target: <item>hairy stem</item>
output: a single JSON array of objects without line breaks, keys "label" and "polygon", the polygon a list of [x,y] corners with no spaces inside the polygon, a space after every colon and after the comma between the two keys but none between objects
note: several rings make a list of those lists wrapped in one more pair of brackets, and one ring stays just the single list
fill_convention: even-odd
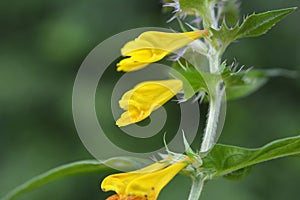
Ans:
[{"label": "hairy stem", "polygon": [[193,178],[193,180],[192,185],[190,193],[188,200],[199,200],[202,190],[204,185],[205,179],[204,179],[201,177],[197,177]]},{"label": "hairy stem", "polygon": [[[213,147],[217,140],[219,135],[217,131],[220,112],[224,95],[225,91],[224,84],[222,80],[223,79],[220,80],[212,83],[209,87],[210,98],[208,115],[206,126],[203,139],[201,146],[200,152],[207,152]],[[217,50],[211,45],[209,49],[209,53],[208,56],[210,73],[215,74],[219,73],[220,69],[221,57],[221,53]]]},{"label": "hairy stem", "polygon": [[209,107],[208,117],[204,135],[203,140],[201,146],[200,152],[206,152],[210,150],[213,147],[217,140],[219,136],[217,129],[218,127],[219,118],[225,90],[224,86],[223,81],[220,81],[215,87],[215,95],[211,95],[211,97]]},{"label": "hairy stem", "polygon": [[210,73],[214,74],[219,72],[219,68],[221,63],[221,57],[220,53],[221,54],[219,50],[215,49],[216,48],[212,46],[212,43],[209,48],[208,59],[209,63],[209,67]]}]

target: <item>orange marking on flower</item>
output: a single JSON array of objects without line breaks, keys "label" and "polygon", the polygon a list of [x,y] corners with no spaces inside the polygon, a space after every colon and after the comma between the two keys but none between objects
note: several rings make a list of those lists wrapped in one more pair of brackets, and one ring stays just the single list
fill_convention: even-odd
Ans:
[{"label": "orange marking on flower", "polygon": [[115,194],[111,196],[107,198],[105,199],[107,200],[121,200],[120,196],[117,194]]}]

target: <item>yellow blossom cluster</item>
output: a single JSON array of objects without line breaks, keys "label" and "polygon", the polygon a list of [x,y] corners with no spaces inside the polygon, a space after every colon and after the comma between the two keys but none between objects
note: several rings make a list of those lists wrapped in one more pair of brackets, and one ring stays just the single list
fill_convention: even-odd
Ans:
[{"label": "yellow blossom cluster", "polygon": [[[201,38],[207,31],[200,30],[196,31],[181,33],[171,33],[152,31],[144,32],[136,39],[125,44],[121,51],[122,55],[126,57],[117,64],[117,71],[129,72],[141,69],[154,62],[161,60],[167,55],[195,40]],[[183,84],[181,80],[172,79],[172,80],[151,81],[143,82],[135,86],[135,87],[124,94],[119,102],[120,107],[125,111],[116,122],[119,127],[138,122],[148,117],[152,112],[160,107],[178,93],[183,88]]]},{"label": "yellow blossom cluster", "polygon": [[[110,175],[103,180],[101,187],[103,191],[115,191],[116,193],[105,200],[156,200],[161,190],[166,185],[184,168],[189,164],[190,159],[184,159],[173,163],[169,160],[164,160],[155,163],[147,167],[131,172],[114,174]],[[122,55],[126,57],[117,64],[117,71],[129,72],[141,69],[152,63],[160,60],[171,53],[185,46],[191,42],[208,34],[204,29],[196,31],[181,33],[171,33],[151,31],[142,33],[138,38],[125,44],[121,51]],[[146,118],[155,110],[171,99],[174,96],[183,88],[183,84],[181,80],[174,79],[166,80],[148,81],[140,83],[124,94],[119,102],[120,107],[125,111],[115,123],[119,126],[126,126],[140,121]]]}]

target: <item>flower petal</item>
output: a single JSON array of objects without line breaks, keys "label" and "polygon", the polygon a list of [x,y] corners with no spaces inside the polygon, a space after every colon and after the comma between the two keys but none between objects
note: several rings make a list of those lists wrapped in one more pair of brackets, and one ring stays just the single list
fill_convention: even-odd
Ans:
[{"label": "flower petal", "polygon": [[171,33],[154,31],[150,31],[142,33],[138,38],[133,41],[128,42],[121,50],[122,55],[124,56],[132,56],[132,54],[130,55],[130,53],[136,52],[142,50],[151,49],[155,49],[164,51],[169,52],[169,53],[186,45],[194,40],[201,38],[204,34],[207,34],[207,31],[203,30],[199,30],[197,31],[188,32],[182,33]]},{"label": "flower petal", "polygon": [[128,111],[123,113],[116,123],[119,126],[125,126],[134,123],[138,122],[148,117],[151,113],[153,111],[157,109],[169,100],[175,95],[182,89],[182,81],[173,79],[175,80],[151,81],[143,82],[137,85],[131,90],[125,93],[122,98],[119,102],[121,108]]},{"label": "flower petal", "polygon": [[126,190],[126,187],[130,182],[131,181],[141,175],[139,174],[141,173],[120,173],[116,174],[113,174],[109,176],[108,176],[102,181],[101,186],[102,190],[105,191],[114,191],[118,194],[125,194]]},{"label": "flower petal", "polygon": [[131,71],[135,71],[143,68],[147,66],[150,63],[141,62],[133,59],[135,58],[131,57],[130,58],[126,58],[122,60],[118,63],[117,64],[117,71],[126,71],[124,72]]},{"label": "flower petal", "polygon": [[170,164],[167,160],[162,160],[164,161],[157,162],[144,168],[130,172],[126,173],[121,173],[113,174],[108,176],[102,181],[101,186],[102,190],[105,191],[114,191],[119,194],[124,196],[127,185],[131,182],[131,181],[140,176],[148,173],[152,173],[156,171],[160,170],[164,168]]},{"label": "flower petal", "polygon": [[132,181],[129,184],[126,189],[126,194],[135,196],[146,197],[150,200],[156,200],[160,192],[174,177],[177,173],[184,168],[187,164],[186,162],[178,162],[166,168],[153,173],[146,174],[142,176],[136,178]]},{"label": "flower petal", "polygon": [[125,71],[125,72],[138,70],[145,67],[149,64],[158,61],[162,59],[167,55],[174,51],[203,36],[203,34],[207,34],[208,32],[204,30],[199,30],[197,31],[181,33],[171,33],[152,31],[145,32],[141,34],[138,38],[125,44],[121,51],[121,55],[130,57],[122,60],[117,64],[117,71]]}]

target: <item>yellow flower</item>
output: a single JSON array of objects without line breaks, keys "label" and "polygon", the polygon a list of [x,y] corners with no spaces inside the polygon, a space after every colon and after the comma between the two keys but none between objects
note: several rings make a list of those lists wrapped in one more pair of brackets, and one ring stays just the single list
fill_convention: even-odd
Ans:
[{"label": "yellow flower", "polygon": [[142,33],[139,37],[134,40],[127,43],[124,46],[121,50],[121,55],[128,57],[120,61],[117,65],[117,71],[125,71],[123,72],[134,71],[145,67],[150,63],[158,61],[164,58],[165,56],[178,49],[197,39],[201,38],[203,35],[207,35],[209,33],[205,30],[199,30],[197,31],[181,33],[168,33],[164,32],[150,31]]},{"label": "yellow flower", "polygon": [[188,164],[188,159],[184,159],[180,161],[170,165],[168,161],[164,160],[160,162],[155,163],[145,168],[138,170],[126,173],[122,173],[110,175],[103,180],[101,187],[103,191],[114,191],[118,194],[113,195],[105,200],[156,200],[160,192],[174,177],[178,173]]},{"label": "yellow flower", "polygon": [[148,117],[151,113],[153,111],[157,109],[169,100],[181,90],[183,85],[181,80],[177,80],[173,79],[174,80],[151,81],[143,82],[137,85],[131,90],[128,91],[124,94],[119,102],[120,107],[125,110],[126,110],[116,122],[119,127],[128,125],[134,123],[138,122]]}]

